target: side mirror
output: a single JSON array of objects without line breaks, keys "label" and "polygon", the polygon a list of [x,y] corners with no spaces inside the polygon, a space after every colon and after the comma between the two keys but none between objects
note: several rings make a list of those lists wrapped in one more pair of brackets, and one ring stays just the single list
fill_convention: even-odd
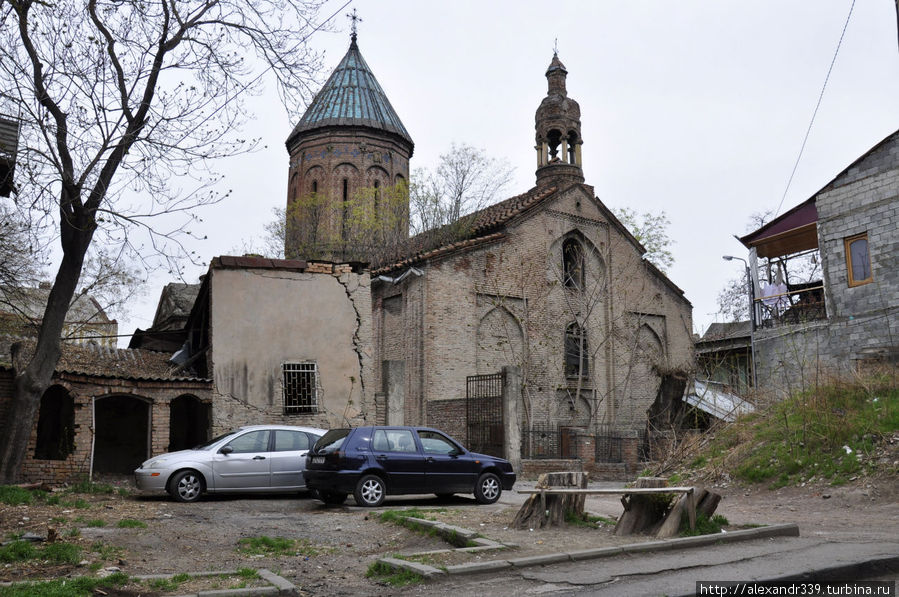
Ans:
[{"label": "side mirror", "polygon": [[226,455],[227,455],[233,452],[233,448],[229,445],[227,445],[222,447],[219,451],[219,453]]}]

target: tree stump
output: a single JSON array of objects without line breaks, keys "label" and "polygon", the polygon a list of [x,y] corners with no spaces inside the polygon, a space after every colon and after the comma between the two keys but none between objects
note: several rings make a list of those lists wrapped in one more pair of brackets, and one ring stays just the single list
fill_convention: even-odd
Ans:
[{"label": "tree stump", "polygon": [[[668,512],[671,498],[671,494],[630,495],[626,494],[620,499],[625,509],[616,525],[614,534],[619,536],[651,533]],[[659,488],[668,486],[667,478],[658,477],[639,477],[635,483],[635,488]]]},{"label": "tree stump", "polygon": [[[583,516],[585,499],[585,495],[559,495],[533,494],[524,503],[513,520],[512,527],[519,529],[535,529],[564,524],[567,512],[572,512],[576,515]],[[586,488],[588,475],[584,472],[554,472],[541,474],[537,479],[536,489],[555,487]]]}]

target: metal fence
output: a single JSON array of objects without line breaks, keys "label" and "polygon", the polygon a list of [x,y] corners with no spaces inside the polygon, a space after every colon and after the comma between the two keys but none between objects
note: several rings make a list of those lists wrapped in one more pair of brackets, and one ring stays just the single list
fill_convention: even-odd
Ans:
[{"label": "metal fence", "polygon": [[[571,434],[572,428],[563,426],[545,425],[535,425],[530,429],[522,430],[522,444],[521,451],[523,459],[554,459],[577,458],[575,446],[569,446],[565,449],[565,438],[566,432]],[[577,430],[577,438],[589,437],[594,445],[595,455],[595,461],[613,463],[623,462],[623,441],[627,434],[610,426],[601,426],[596,433],[589,433],[583,430]],[[569,436],[574,439],[573,435]]]}]

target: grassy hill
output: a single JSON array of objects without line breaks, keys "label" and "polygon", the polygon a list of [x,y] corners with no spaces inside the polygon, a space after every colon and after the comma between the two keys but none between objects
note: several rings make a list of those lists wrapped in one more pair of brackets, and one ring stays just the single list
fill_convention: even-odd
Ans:
[{"label": "grassy hill", "polygon": [[687,436],[666,462],[660,464],[652,473],[715,482],[732,479],[748,483],[763,483],[773,488],[808,483],[844,484],[862,477],[899,476],[899,377],[894,374],[839,381],[794,395],[783,401],[773,403],[732,423],[722,424],[706,434]]}]

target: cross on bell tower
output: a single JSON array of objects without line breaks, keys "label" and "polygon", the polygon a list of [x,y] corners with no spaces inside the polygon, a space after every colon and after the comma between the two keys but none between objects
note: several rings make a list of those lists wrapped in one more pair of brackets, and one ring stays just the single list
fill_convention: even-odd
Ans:
[{"label": "cross on bell tower", "polygon": [[535,115],[537,166],[536,176],[538,186],[552,182],[584,182],[581,158],[581,149],[582,143],[579,104],[568,96],[566,86],[567,70],[558,57],[558,43],[556,39],[552,60],[545,74],[548,85],[547,95],[542,101]]}]

